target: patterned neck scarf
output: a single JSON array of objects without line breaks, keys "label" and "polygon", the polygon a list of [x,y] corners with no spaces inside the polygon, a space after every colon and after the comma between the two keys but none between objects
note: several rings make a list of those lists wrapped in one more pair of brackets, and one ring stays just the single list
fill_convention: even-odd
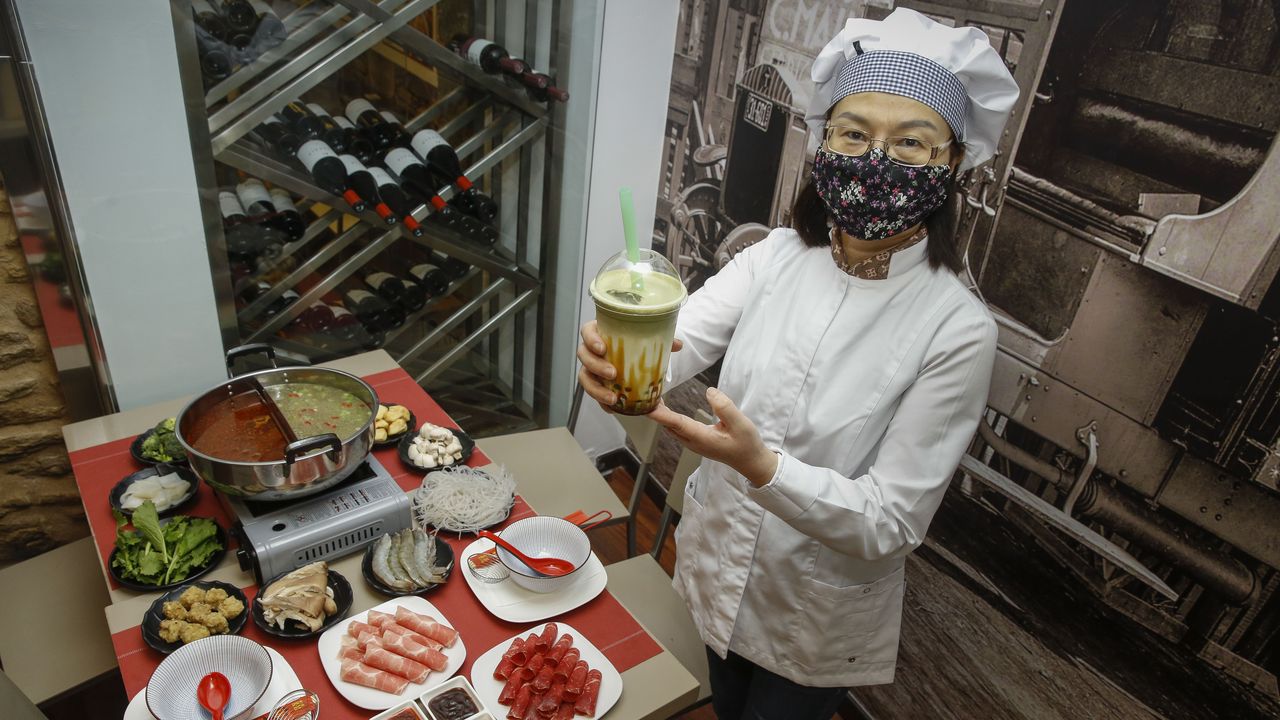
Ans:
[{"label": "patterned neck scarf", "polygon": [[927,231],[922,223],[918,231],[902,242],[865,259],[851,263],[846,259],[839,233],[833,229],[830,243],[833,260],[842,271],[854,277],[870,280],[880,280],[888,277],[891,259],[894,254],[911,247],[927,239]]}]

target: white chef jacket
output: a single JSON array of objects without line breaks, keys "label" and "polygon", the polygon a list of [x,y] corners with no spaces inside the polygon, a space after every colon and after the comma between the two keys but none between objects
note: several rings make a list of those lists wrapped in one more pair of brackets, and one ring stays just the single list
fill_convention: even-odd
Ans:
[{"label": "white chef jacket", "polygon": [[807,248],[794,230],[783,228],[743,251],[690,298],[680,313],[676,335],[685,345],[672,355],[667,387],[674,387],[724,357],[719,386],[756,425],[765,445],[781,455],[776,475],[760,489],[724,464],[705,459],[688,481],[683,515],[676,532],[677,556],[674,586],[686,601],[703,641],[722,657],[730,650],[769,670],[806,686],[841,687],[887,683],[893,680],[899,639],[905,555],[919,546],[985,407],[996,347],[996,325],[988,310],[949,270],[929,268],[926,240],[893,254],[887,278],[871,280],[850,276],[836,266],[828,247]]}]

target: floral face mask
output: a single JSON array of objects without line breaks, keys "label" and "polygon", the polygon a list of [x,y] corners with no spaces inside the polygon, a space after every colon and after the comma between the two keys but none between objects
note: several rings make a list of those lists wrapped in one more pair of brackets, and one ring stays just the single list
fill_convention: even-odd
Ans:
[{"label": "floral face mask", "polygon": [[811,171],[816,191],[833,217],[835,225],[854,238],[871,241],[890,237],[915,225],[942,206],[947,196],[947,184],[952,174],[950,166],[944,164],[909,167],[893,162],[880,147],[874,147],[861,156],[854,157],[838,154],[819,148]]}]

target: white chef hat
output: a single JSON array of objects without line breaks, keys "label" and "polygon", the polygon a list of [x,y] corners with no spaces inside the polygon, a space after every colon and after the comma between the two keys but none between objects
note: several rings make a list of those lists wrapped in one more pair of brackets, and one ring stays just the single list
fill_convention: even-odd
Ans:
[{"label": "white chef hat", "polygon": [[1017,84],[984,33],[975,27],[950,28],[910,9],[898,8],[883,20],[849,19],[843,30],[824,47],[813,63],[811,77],[817,87],[805,118],[811,130],[811,149],[817,150],[829,110],[839,101],[857,92],[877,91],[905,96],[923,103],[939,113],[965,148],[961,171],[977,166],[992,157],[1019,91]]}]

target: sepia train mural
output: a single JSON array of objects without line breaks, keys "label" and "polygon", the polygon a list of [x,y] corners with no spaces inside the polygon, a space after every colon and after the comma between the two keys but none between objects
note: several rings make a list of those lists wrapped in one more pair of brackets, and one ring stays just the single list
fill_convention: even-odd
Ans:
[{"label": "sepia train mural", "polygon": [[[1000,346],[987,415],[938,521],[952,508],[987,507],[1069,587],[1092,598],[1132,637],[1151,643],[1189,678],[1213,678],[1200,709],[1178,699],[1177,673],[1161,691],[1132,678],[1114,681],[1156,717],[1272,716],[1280,703],[1280,364],[1280,202],[1280,155],[1273,140],[1280,123],[1280,6],[1257,0],[935,0],[898,2],[950,24],[984,29],[1023,90],[996,159],[964,177],[964,211],[957,230],[966,257],[965,280],[999,320]],[[803,110],[809,102],[808,68],[815,54],[849,17],[884,17],[890,2],[791,0],[683,0],[678,32],[654,245],[674,262],[692,289],[772,228],[788,224],[791,201],[810,171]],[[966,553],[982,555],[981,543],[965,541]],[[1211,713],[1230,697],[1228,714]]]}]

